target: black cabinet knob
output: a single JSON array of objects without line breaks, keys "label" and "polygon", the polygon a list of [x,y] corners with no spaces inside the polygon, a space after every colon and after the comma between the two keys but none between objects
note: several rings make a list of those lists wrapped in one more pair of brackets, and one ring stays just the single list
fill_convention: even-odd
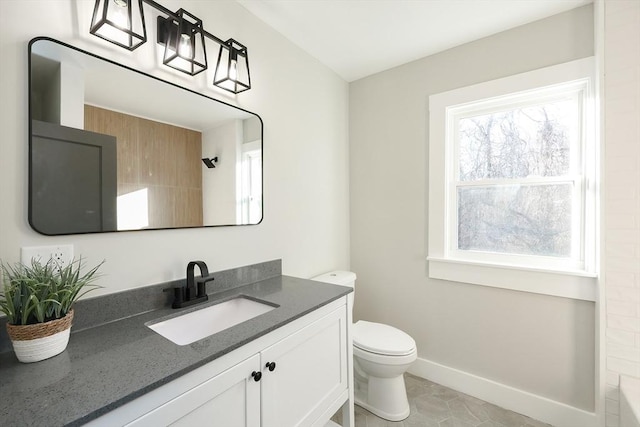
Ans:
[{"label": "black cabinet knob", "polygon": [[274,371],[276,367],[276,363],[274,362],[267,362],[265,366],[265,367],[269,369],[270,372]]},{"label": "black cabinet knob", "polygon": [[262,377],[262,373],[260,372],[253,371],[251,375],[256,382],[260,381],[261,377]]}]

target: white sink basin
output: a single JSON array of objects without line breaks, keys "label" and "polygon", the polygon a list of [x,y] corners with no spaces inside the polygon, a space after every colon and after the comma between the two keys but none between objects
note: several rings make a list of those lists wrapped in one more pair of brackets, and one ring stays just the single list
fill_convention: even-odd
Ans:
[{"label": "white sink basin", "polygon": [[178,345],[186,345],[268,312],[276,308],[276,306],[246,298],[242,296],[173,318],[155,323],[147,323],[146,326]]}]

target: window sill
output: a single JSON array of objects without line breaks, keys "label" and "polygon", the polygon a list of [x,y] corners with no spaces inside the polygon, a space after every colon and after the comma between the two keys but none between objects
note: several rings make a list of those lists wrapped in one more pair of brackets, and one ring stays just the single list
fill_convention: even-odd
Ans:
[{"label": "window sill", "polygon": [[597,276],[583,271],[559,271],[522,267],[511,265],[500,265],[432,257],[428,257],[429,266],[428,273],[431,278],[493,287],[589,301],[595,301],[597,293]]}]

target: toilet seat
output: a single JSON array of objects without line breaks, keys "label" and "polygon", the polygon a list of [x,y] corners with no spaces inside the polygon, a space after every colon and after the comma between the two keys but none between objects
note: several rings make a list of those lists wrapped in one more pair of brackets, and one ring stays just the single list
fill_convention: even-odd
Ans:
[{"label": "toilet seat", "polygon": [[355,358],[390,367],[394,366],[411,364],[413,362],[417,359],[417,351],[415,350],[409,354],[397,356],[384,355],[360,349],[360,348],[354,345],[353,348],[353,354]]},{"label": "toilet seat", "polygon": [[364,352],[372,353],[384,356],[406,356],[411,355],[416,352],[416,345],[414,339],[403,331],[388,325],[365,321],[360,320],[353,325],[353,343],[355,347]]}]

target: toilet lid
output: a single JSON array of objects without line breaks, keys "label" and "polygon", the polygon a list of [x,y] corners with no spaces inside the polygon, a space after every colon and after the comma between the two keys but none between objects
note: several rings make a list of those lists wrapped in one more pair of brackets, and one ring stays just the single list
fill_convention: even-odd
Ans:
[{"label": "toilet lid", "polygon": [[385,355],[407,355],[414,351],[416,346],[413,338],[404,332],[391,326],[372,322],[362,321],[356,322],[353,326],[353,342],[355,346],[365,351]]}]

